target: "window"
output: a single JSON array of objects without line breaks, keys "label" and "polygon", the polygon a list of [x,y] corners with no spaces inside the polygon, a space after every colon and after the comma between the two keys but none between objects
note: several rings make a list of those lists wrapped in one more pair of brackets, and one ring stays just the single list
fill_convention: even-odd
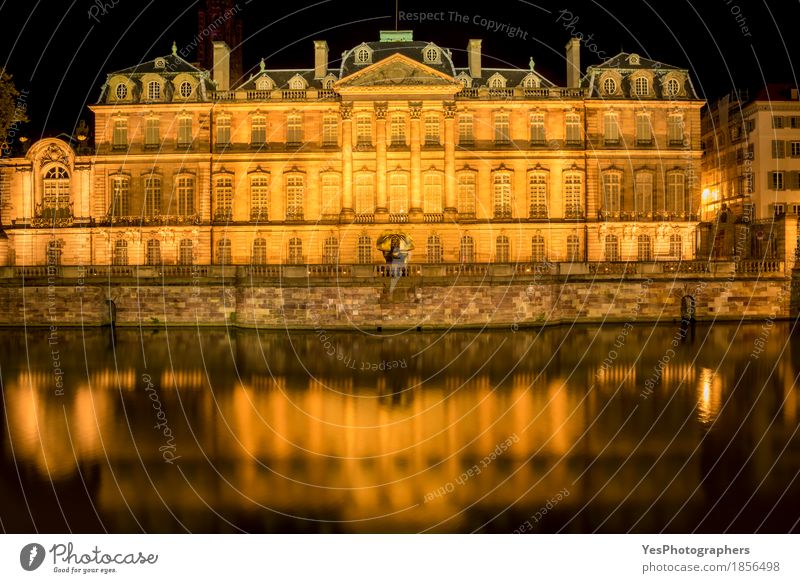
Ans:
[{"label": "window", "polygon": [[231,135],[231,119],[228,117],[221,117],[217,119],[216,126],[217,129],[216,138],[217,143],[221,145],[227,145],[230,143]]},{"label": "window", "polygon": [[190,215],[194,213],[194,178],[192,177],[183,176],[176,179],[176,188],[178,207],[178,214],[184,216]]},{"label": "window", "polygon": [[464,145],[470,145],[474,143],[473,126],[473,118],[472,114],[461,114],[458,120],[459,140],[459,144]]},{"label": "window", "polygon": [[256,91],[268,91],[272,89],[273,85],[269,78],[261,78],[256,81]]},{"label": "window", "polygon": [[789,127],[793,129],[795,129],[800,128],[800,117],[796,116],[793,116],[789,118]]},{"label": "window", "polygon": [[427,243],[427,263],[442,263],[443,259],[441,240],[439,236],[435,234],[428,236]]},{"label": "window", "polygon": [[146,256],[145,260],[147,266],[154,266],[161,265],[161,248],[160,241],[155,239],[151,239],[147,241],[146,252]]},{"label": "window", "polygon": [[440,145],[440,124],[438,115],[434,113],[425,114],[424,121],[425,144],[437,146]]},{"label": "window", "polygon": [[531,263],[541,263],[546,261],[546,250],[544,237],[540,235],[535,235],[532,237],[531,248]]},{"label": "window", "polygon": [[146,217],[151,217],[159,215],[161,211],[162,189],[161,177],[150,176],[145,178],[144,185],[144,213]]},{"label": "window", "polygon": [[581,143],[581,127],[580,116],[574,113],[566,114],[566,141],[568,145],[576,145]]},{"label": "window", "polygon": [[290,80],[288,85],[290,90],[299,91],[305,90],[306,86],[304,79],[298,75],[297,75]]},{"label": "window", "polygon": [[616,144],[619,142],[620,136],[618,121],[618,115],[614,112],[606,112],[604,115],[604,142],[607,144]]},{"label": "window", "polygon": [[216,178],[214,189],[214,194],[216,203],[216,207],[214,215],[214,219],[218,221],[230,221],[232,217],[233,191],[233,179],[228,176]]},{"label": "window", "polygon": [[372,239],[367,235],[360,235],[357,242],[357,260],[359,264],[368,264],[372,262]]},{"label": "window", "polygon": [[288,247],[288,263],[293,264],[302,264],[304,261],[303,254],[303,250],[302,239],[294,237],[289,240]]},{"label": "window", "polygon": [[569,235],[567,238],[567,260],[573,262],[582,260],[582,255],[579,236],[575,235]]},{"label": "window", "polygon": [[775,190],[784,190],[784,172],[780,171],[775,172],[769,172],[770,182],[770,189]]},{"label": "window", "polygon": [[[321,175],[321,193],[322,199],[321,203],[322,209],[322,215],[330,216],[340,214],[341,206],[339,201],[340,185],[339,175],[332,172],[326,172]],[[371,209],[369,212],[373,212]]]},{"label": "window", "polygon": [[251,118],[251,145],[262,145],[266,143],[267,135],[267,121],[266,116],[258,115]]},{"label": "window", "polygon": [[389,212],[393,214],[403,214],[407,212],[408,208],[408,178],[406,173],[398,172],[390,174],[389,185]]},{"label": "window", "polygon": [[782,203],[777,203],[773,205],[773,211],[775,216],[780,216],[785,214],[785,205]]},{"label": "window", "polygon": [[617,91],[617,83],[614,78],[608,77],[603,82],[603,90],[606,95],[614,95]]},{"label": "window", "polygon": [[793,141],[790,145],[790,150],[791,156],[792,158],[796,158],[800,157],[800,141]]},{"label": "window", "polygon": [[494,118],[495,126],[494,130],[495,142],[497,144],[507,144],[510,142],[509,125],[509,113],[496,113]]},{"label": "window", "polygon": [[621,189],[621,172],[604,172],[602,181],[603,189],[603,210],[608,213],[619,213],[621,209],[622,198]]},{"label": "window", "polygon": [[227,238],[224,238],[217,241],[217,265],[232,265],[232,249],[231,240]]},{"label": "window", "polygon": [[647,112],[641,112],[636,114],[636,140],[638,145],[652,145],[652,130],[650,116]]},{"label": "window", "polygon": [[461,236],[460,244],[459,259],[460,263],[474,263],[475,261],[474,239],[468,235]]},{"label": "window", "polygon": [[127,136],[127,119],[121,118],[114,119],[113,130],[113,140],[112,144],[114,149],[126,149],[128,141]]},{"label": "window", "polygon": [[338,146],[338,120],[336,116],[330,115],[323,118],[322,141],[323,146],[332,147]]},{"label": "window", "polygon": [[460,215],[474,217],[475,213],[476,187],[476,174],[468,171],[458,174],[457,181],[457,197],[458,211]]},{"label": "window", "polygon": [[638,261],[652,261],[652,247],[651,240],[650,236],[646,235],[639,235],[637,238],[637,257]]},{"label": "window", "polygon": [[429,172],[424,175],[423,184],[423,209],[425,213],[441,213],[443,208],[442,194],[442,174],[435,172]]},{"label": "window", "polygon": [[356,119],[356,145],[368,147],[372,145],[372,121],[369,115],[359,115]]},{"label": "window", "polygon": [[44,216],[54,218],[67,217],[71,215],[70,201],[70,179],[68,171],[62,166],[56,166],[48,170],[44,176],[43,181],[43,212]]},{"label": "window", "polygon": [[666,86],[666,92],[668,96],[673,97],[678,96],[680,92],[680,82],[676,79],[672,78],[667,81]]},{"label": "window", "polygon": [[296,145],[301,144],[303,140],[302,133],[302,117],[298,114],[287,115],[287,137],[286,139],[288,144]]},{"label": "window", "polygon": [[52,266],[59,266],[62,264],[63,248],[61,241],[49,241],[47,245],[46,256],[47,265]]},{"label": "window", "polygon": [[179,243],[178,262],[181,265],[191,265],[194,263],[193,242],[191,239],[181,239]]},{"label": "window", "polygon": [[546,143],[545,117],[543,113],[536,113],[530,115],[530,143],[536,145],[542,145]]},{"label": "window", "polygon": [[145,146],[148,148],[157,148],[160,144],[160,120],[157,118],[148,118],[145,123]]},{"label": "window", "polygon": [[634,92],[636,96],[646,96],[650,94],[649,85],[650,87],[649,80],[645,77],[641,76],[634,79]]},{"label": "window", "polygon": [[618,239],[616,235],[606,235],[604,243],[604,261],[619,261],[619,244]]},{"label": "window", "polygon": [[685,176],[683,172],[671,172],[667,174],[666,197],[666,211],[670,213],[681,213],[685,212]]},{"label": "window", "polygon": [[770,143],[772,143],[772,158],[774,159],[785,158],[785,142],[782,140],[774,140]]},{"label": "window", "polygon": [[253,243],[251,263],[254,265],[265,265],[267,262],[267,241],[263,238],[256,238]]},{"label": "window", "polygon": [[523,81],[523,87],[527,89],[539,88],[539,79],[530,73]]},{"label": "window", "polygon": [[193,88],[191,82],[185,81],[180,84],[179,91],[181,97],[185,99],[190,97],[193,92]]},{"label": "window", "polygon": [[375,198],[374,175],[370,173],[358,173],[355,178],[355,187],[354,191],[355,197],[355,210],[356,214],[372,214],[375,210]]},{"label": "window", "polygon": [[491,79],[489,84],[491,89],[496,89],[505,88],[506,82],[505,78],[504,78],[498,74]]},{"label": "window", "polygon": [[405,132],[406,126],[405,117],[400,114],[393,114],[391,118],[391,145],[396,146],[406,146],[406,137]]},{"label": "window", "polygon": [[331,236],[325,239],[323,246],[323,264],[337,264],[338,262],[339,249],[338,238]]},{"label": "window", "polygon": [[157,81],[150,81],[147,85],[147,99],[151,101],[156,101],[161,99],[161,83]]},{"label": "window", "polygon": [[361,48],[356,51],[355,58],[355,62],[358,64],[366,64],[371,62],[371,54],[368,48]]},{"label": "window", "polygon": [[648,171],[641,171],[636,173],[634,182],[635,198],[635,210],[638,215],[652,213],[653,209],[653,173]]},{"label": "window", "polygon": [[187,146],[191,145],[193,139],[192,124],[192,118],[188,117],[181,117],[178,121],[178,146]]},{"label": "window", "polygon": [[496,242],[495,263],[508,263],[510,260],[510,244],[509,239],[506,235],[501,235],[496,238]]},{"label": "window", "polygon": [[673,257],[679,259],[682,257],[682,237],[676,234],[670,235],[669,244],[669,254]]},{"label": "window", "polygon": [[115,94],[116,98],[120,100],[126,99],[128,95],[128,86],[124,83],[120,83],[116,85]]},{"label": "window", "polygon": [[582,206],[583,196],[583,185],[582,174],[575,172],[571,172],[564,175],[564,192],[565,214],[565,218],[579,218],[583,216]]},{"label": "window", "polygon": [[121,239],[116,241],[112,253],[112,264],[116,266],[121,266],[128,265],[128,245],[127,241]]},{"label": "window", "polygon": [[424,58],[424,62],[430,64],[440,63],[440,53],[439,49],[432,47],[425,49]]},{"label": "window", "polygon": [[291,220],[302,221],[304,217],[304,196],[305,192],[304,179],[301,175],[291,175],[286,178],[286,220]]},{"label": "window", "polygon": [[529,200],[530,218],[548,218],[547,183],[547,174],[542,172],[538,172],[529,174]]},{"label": "window", "polygon": [[112,190],[111,209],[110,214],[115,217],[126,216],[130,216],[130,190],[129,188],[130,182],[128,177],[119,176],[112,179]]},{"label": "window", "polygon": [[493,199],[494,205],[494,218],[507,219],[512,217],[511,198],[511,177],[509,173],[505,172],[495,173],[493,187],[494,195]]},{"label": "window", "polygon": [[772,128],[775,129],[782,129],[784,126],[784,117],[778,116],[772,116]]},{"label": "window", "polygon": [[668,139],[670,145],[683,145],[684,139],[684,119],[682,114],[670,114],[668,117]]}]

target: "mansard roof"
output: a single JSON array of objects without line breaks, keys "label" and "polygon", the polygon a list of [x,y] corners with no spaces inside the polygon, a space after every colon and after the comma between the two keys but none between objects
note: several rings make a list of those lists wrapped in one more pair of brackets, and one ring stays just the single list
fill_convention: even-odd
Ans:
[{"label": "mansard roof", "polygon": [[[642,57],[634,53],[622,52],[598,65],[589,66],[586,73],[581,82],[581,86],[589,88],[591,97],[612,98],[639,98],[631,90],[631,84],[636,77],[647,76],[652,79],[653,90],[649,97],[668,99],[694,100],[698,98],[690,77],[688,70]],[[608,76],[615,76],[621,82],[622,92],[610,97],[602,93],[601,80]],[[667,83],[669,79],[676,79],[680,85],[680,92],[676,95],[667,94]]]},{"label": "mansard roof", "polygon": [[611,68],[614,69],[628,69],[632,70],[639,69],[653,69],[682,70],[677,67],[643,57],[635,53],[621,52],[615,56],[610,58],[598,65],[594,65],[588,68],[603,69]]},{"label": "mansard roof", "polygon": [[[311,69],[264,69],[253,75],[246,81],[235,88],[237,90],[253,90],[257,89],[258,80],[264,77],[271,79],[276,89],[285,89],[289,87],[289,81],[298,75],[303,78],[309,88],[323,88],[324,79],[315,79],[315,72],[313,68]],[[340,77],[340,73],[338,69],[329,69],[325,78],[332,76],[338,80]]]},{"label": "mansard roof", "polygon": [[[362,43],[343,53],[340,77],[344,78],[362,69],[370,64],[376,63],[398,53],[423,64],[447,75],[454,77],[456,74],[449,49],[439,47],[428,41],[379,41]],[[440,50],[440,62],[425,62],[424,51],[432,46]],[[363,47],[371,51],[372,57],[369,63],[358,63],[356,59],[357,51]]]},{"label": "mansard roof", "polygon": [[537,71],[529,69],[495,68],[489,68],[483,67],[481,71],[481,76],[477,78],[473,78],[470,74],[469,68],[456,68],[456,75],[463,73],[473,80],[473,87],[488,85],[489,79],[498,73],[506,79],[506,87],[512,88],[519,86],[526,77],[532,73],[540,80],[540,86],[543,88],[555,87],[555,84],[550,81]]}]

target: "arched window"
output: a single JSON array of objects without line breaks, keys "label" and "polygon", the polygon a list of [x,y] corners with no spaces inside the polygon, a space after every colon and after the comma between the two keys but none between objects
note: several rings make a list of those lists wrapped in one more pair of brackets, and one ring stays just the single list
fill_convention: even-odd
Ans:
[{"label": "arched window", "polygon": [[117,176],[112,178],[112,188],[111,207],[110,212],[111,216],[115,217],[130,216],[130,181],[128,177],[124,176]]},{"label": "arched window", "polygon": [[193,92],[193,87],[191,83],[187,81],[185,81],[180,84],[179,92],[181,97],[185,99],[190,97]]},{"label": "arched window", "polygon": [[532,237],[531,258],[532,263],[541,263],[547,261],[546,253],[545,238],[541,235],[535,235]]},{"label": "arched window", "polygon": [[62,166],[56,166],[51,168],[45,173],[43,181],[43,194],[42,215],[49,218],[59,218],[71,216],[70,197],[70,178],[67,169]]},{"label": "arched window", "polygon": [[548,207],[547,174],[543,172],[534,172],[529,174],[529,206],[530,218],[542,219],[548,217]]},{"label": "arched window", "polygon": [[465,235],[461,237],[460,244],[459,257],[460,263],[475,263],[475,249],[473,236]]},{"label": "arched window", "polygon": [[389,183],[389,212],[393,214],[405,214],[408,210],[408,177],[406,173],[402,172],[395,172],[390,174]]},{"label": "arched window", "polygon": [[214,188],[214,192],[216,203],[216,208],[214,218],[217,221],[228,221],[232,220],[233,188],[233,179],[229,176],[216,177]]},{"label": "arched window", "polygon": [[372,173],[361,172],[356,175],[354,188],[355,200],[355,214],[372,214],[375,210],[375,200],[374,177]]},{"label": "arched window", "polygon": [[371,62],[371,55],[370,51],[366,48],[361,48],[356,51],[355,58],[356,64],[366,64]]},{"label": "arched window", "polygon": [[250,176],[250,196],[251,204],[250,211],[251,221],[258,222],[267,222],[269,219],[269,192],[270,184],[268,175],[262,174]]},{"label": "arched window", "polygon": [[533,75],[529,75],[524,79],[523,86],[525,88],[537,88],[539,85],[539,80]]},{"label": "arched window", "polygon": [[621,180],[621,173],[616,171],[610,171],[603,174],[603,210],[607,213],[620,213],[622,203]]},{"label": "arched window", "polygon": [[567,259],[571,262],[582,261],[582,256],[583,256],[580,243],[580,238],[576,235],[569,235],[567,238]]},{"label": "arched window", "polygon": [[495,75],[490,81],[490,88],[495,89],[504,88],[506,83],[506,79],[499,75]]},{"label": "arched window", "polygon": [[634,85],[634,89],[635,95],[640,96],[647,96],[650,92],[649,88],[650,86],[648,78],[643,76],[635,78]]},{"label": "arched window", "polygon": [[157,81],[150,81],[147,85],[147,99],[151,101],[156,101],[161,99],[161,83]]},{"label": "arched window", "polygon": [[666,92],[668,96],[675,96],[679,95],[680,91],[680,82],[676,79],[672,78],[667,80],[666,87]]},{"label": "arched window", "polygon": [[357,260],[359,264],[368,264],[372,262],[372,240],[368,235],[364,234],[359,236],[357,244]]},{"label": "arched window", "polygon": [[120,239],[115,241],[115,244],[112,253],[112,264],[116,266],[123,266],[128,265],[128,244],[126,240]]},{"label": "arched window", "polygon": [[603,82],[603,87],[605,95],[614,95],[617,91],[617,84],[615,78],[607,77]]},{"label": "arched window", "polygon": [[290,80],[289,85],[289,90],[301,90],[305,89],[305,82],[301,77],[297,76]]},{"label": "arched window", "polygon": [[148,266],[154,266],[161,265],[161,248],[160,241],[155,239],[147,240],[145,261]]},{"label": "arched window", "polygon": [[434,64],[440,62],[440,53],[439,49],[432,47],[425,49],[424,59],[425,63]]},{"label": "arched window", "polygon": [[474,217],[476,204],[476,172],[466,171],[458,174],[457,183],[457,201],[459,214],[464,217]]},{"label": "arched window", "polygon": [[302,241],[299,237],[294,237],[289,240],[288,247],[288,263],[293,264],[301,264],[304,262]]},{"label": "arched window", "polygon": [[619,244],[618,239],[616,235],[606,235],[604,243],[604,260],[610,262],[619,260]]},{"label": "arched window", "polygon": [[191,239],[181,239],[179,243],[179,247],[178,262],[181,265],[191,265],[194,263],[193,242]]},{"label": "arched window", "polygon": [[686,206],[685,196],[686,192],[685,183],[685,174],[680,171],[667,173],[666,196],[666,211],[669,213],[680,214],[685,212]]},{"label": "arched window", "polygon": [[583,175],[578,172],[569,172],[564,174],[564,192],[565,218],[581,218],[583,215]]},{"label": "arched window", "polygon": [[442,196],[443,198],[442,187],[442,175],[437,172],[429,172],[424,175],[423,192],[423,208],[425,213],[442,213],[443,205]]},{"label": "arched window", "polygon": [[682,258],[682,238],[679,234],[674,234],[670,236],[669,243],[669,253],[673,258],[680,259]]},{"label": "arched window", "polygon": [[304,218],[304,207],[305,191],[304,176],[297,174],[286,176],[286,220],[302,221]]},{"label": "arched window", "polygon": [[338,239],[334,236],[330,236],[325,239],[323,246],[323,264],[337,264],[339,259],[339,246]]},{"label": "arched window", "polygon": [[501,219],[508,219],[512,217],[511,197],[511,177],[509,173],[505,172],[498,172],[494,174],[493,187],[494,217]]},{"label": "arched window", "polygon": [[128,86],[124,83],[119,83],[116,85],[115,94],[117,99],[122,100],[126,99],[128,95]]},{"label": "arched window", "polygon": [[272,85],[271,81],[267,78],[262,77],[256,81],[256,90],[261,91],[268,91],[272,89]]},{"label": "arched window", "polygon": [[638,216],[645,216],[653,212],[653,173],[648,171],[640,171],[636,173],[634,182],[635,196],[635,211]]},{"label": "arched window", "polygon": [[639,261],[652,261],[652,245],[650,236],[646,235],[639,235],[637,239],[637,257]]},{"label": "arched window", "polygon": [[267,263],[267,243],[265,238],[257,238],[253,241],[252,256],[251,261],[253,265],[263,265]]},{"label": "arched window", "polygon": [[223,266],[232,264],[232,247],[231,240],[227,238],[224,238],[217,241],[217,264]]},{"label": "arched window", "polygon": [[441,263],[443,259],[441,240],[439,236],[434,234],[428,236],[427,243],[427,263]]},{"label": "arched window", "polygon": [[47,266],[60,266],[62,262],[63,248],[61,241],[53,240],[48,242],[46,253]]},{"label": "arched window", "polygon": [[501,235],[496,238],[495,263],[508,263],[510,260],[510,242],[508,237],[504,235]]}]

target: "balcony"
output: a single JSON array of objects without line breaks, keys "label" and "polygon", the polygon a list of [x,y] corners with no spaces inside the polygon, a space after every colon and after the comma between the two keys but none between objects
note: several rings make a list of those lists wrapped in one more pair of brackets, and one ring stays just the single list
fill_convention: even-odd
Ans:
[{"label": "balcony", "polygon": [[440,223],[444,221],[444,217],[443,213],[424,213],[423,218],[423,223]]},{"label": "balcony", "polygon": [[30,223],[34,227],[45,227],[56,228],[72,226],[74,221],[73,214],[73,203],[64,202],[46,206],[42,203],[38,203],[35,208],[35,216]]},{"label": "balcony", "polygon": [[233,220],[233,216],[232,209],[228,207],[216,209],[213,218],[213,222],[230,222]]},{"label": "balcony", "polygon": [[200,225],[202,222],[199,213],[185,214],[165,215],[161,214],[145,215],[122,216],[118,215],[108,215],[100,224],[120,226],[149,226],[172,225]]},{"label": "balcony", "polygon": [[299,101],[306,100],[307,96],[306,90],[281,90],[281,99],[289,101]]},{"label": "balcony", "polygon": [[575,205],[566,205],[564,212],[564,219],[583,219],[584,217],[583,209],[579,206]]},{"label": "balcony", "polygon": [[374,214],[370,213],[361,213],[355,215],[353,221],[356,224],[370,224],[374,223],[375,219]]},{"label": "balcony", "polygon": [[389,213],[389,223],[407,223],[409,219],[407,213]]},{"label": "balcony", "polygon": [[546,205],[531,205],[529,213],[529,219],[534,220],[542,220],[548,218],[548,210]]},{"label": "balcony", "polygon": [[261,223],[265,223],[269,221],[268,214],[268,210],[264,208],[256,208],[251,208],[250,219],[251,222]]}]

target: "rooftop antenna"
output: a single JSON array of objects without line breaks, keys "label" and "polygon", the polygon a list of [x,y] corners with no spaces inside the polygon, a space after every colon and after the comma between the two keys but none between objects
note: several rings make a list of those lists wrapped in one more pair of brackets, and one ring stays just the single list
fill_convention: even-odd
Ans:
[{"label": "rooftop antenna", "polygon": [[398,28],[398,24],[399,6],[399,0],[395,0],[395,29],[397,32]]}]

